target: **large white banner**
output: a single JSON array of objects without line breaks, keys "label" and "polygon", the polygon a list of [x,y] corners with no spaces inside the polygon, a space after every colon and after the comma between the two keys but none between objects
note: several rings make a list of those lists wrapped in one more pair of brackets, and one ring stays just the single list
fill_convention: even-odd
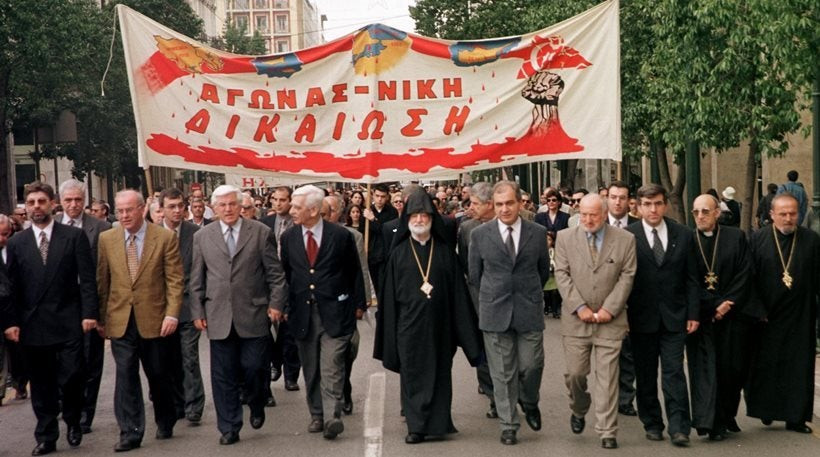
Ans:
[{"label": "large white banner", "polygon": [[564,22],[528,35],[473,41],[448,41],[423,37],[376,24],[326,44],[291,53],[268,56],[240,56],[218,51],[157,23],[123,5],[118,7],[138,134],[140,166],[153,165],[303,181],[385,181],[445,177],[468,171],[545,160],[576,158],[621,160],[618,1],[608,1]]}]

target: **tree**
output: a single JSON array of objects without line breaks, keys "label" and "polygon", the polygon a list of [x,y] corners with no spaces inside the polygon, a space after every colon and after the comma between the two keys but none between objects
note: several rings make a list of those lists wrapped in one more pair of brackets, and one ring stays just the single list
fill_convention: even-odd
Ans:
[{"label": "tree", "polygon": [[16,184],[13,180],[13,163],[7,142],[9,133],[15,124],[27,122],[34,126],[51,124],[59,111],[72,106],[87,87],[93,83],[95,57],[102,42],[98,25],[99,10],[92,1],[43,0],[36,2],[20,2],[12,0],[0,0],[0,42],[4,43],[0,55],[0,181],[3,187],[0,191],[0,213],[8,213],[15,204],[14,198]]},{"label": "tree", "polygon": [[223,37],[215,37],[211,39],[209,44],[215,48],[236,54],[253,55],[259,55],[266,54],[267,50],[264,39],[257,30],[252,36],[247,36],[245,26],[239,28],[229,21],[224,28]]}]

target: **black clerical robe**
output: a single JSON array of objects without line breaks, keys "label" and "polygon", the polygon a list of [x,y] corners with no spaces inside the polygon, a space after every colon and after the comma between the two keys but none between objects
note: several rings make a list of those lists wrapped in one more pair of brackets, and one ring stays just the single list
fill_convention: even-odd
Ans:
[{"label": "black clerical robe", "polygon": [[[382,310],[383,339],[382,358],[384,367],[400,374],[402,405],[409,433],[428,435],[442,435],[455,432],[451,417],[452,385],[452,362],[457,346],[461,346],[473,366],[482,354],[482,344],[475,313],[469,302],[463,275],[454,254],[438,237],[424,246],[408,237],[392,251],[385,270],[384,287],[380,295]],[[418,266],[426,270],[431,250],[433,255],[428,281],[434,286],[429,299],[420,289],[424,281]],[[418,257],[418,264],[411,249],[411,241]]]},{"label": "black clerical robe", "polygon": [[[687,355],[692,406],[692,424],[700,434],[725,431],[727,422],[735,417],[741,390],[747,379],[749,355],[748,346],[745,341],[750,323],[760,316],[760,311],[753,308],[748,299],[748,282],[751,269],[748,244],[744,232],[732,227],[718,226],[710,237],[697,230],[696,235],[702,249],[696,249],[700,290],[700,329],[687,337]],[[714,320],[716,309],[726,300],[734,303],[730,311],[720,320]],[[717,280],[713,291],[709,289],[706,280],[713,259]]]},{"label": "black clerical robe", "polygon": [[796,233],[797,244],[788,270],[793,279],[793,286],[789,290],[782,281],[783,269],[775,243],[779,243],[785,262],[788,262],[795,233],[785,236],[766,227],[752,234],[750,243],[753,263],[755,270],[754,281],[756,296],[766,311],[766,319],[757,335],[758,345],[753,361],[749,384],[746,393],[747,411],[749,416],[764,419],[800,423],[811,422],[814,397],[815,337],[816,302],[820,281],[820,237],[809,229],[798,227]]}]

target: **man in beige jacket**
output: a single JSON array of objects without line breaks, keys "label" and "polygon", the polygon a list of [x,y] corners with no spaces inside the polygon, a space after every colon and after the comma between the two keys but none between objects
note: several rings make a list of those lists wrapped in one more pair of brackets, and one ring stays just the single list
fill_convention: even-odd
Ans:
[{"label": "man in beige jacket", "polygon": [[585,415],[590,408],[591,398],[587,390],[587,377],[590,373],[591,359],[595,358],[594,386],[596,402],[595,410],[597,421],[596,430],[602,438],[602,448],[616,449],[619,365],[618,360],[622,341],[627,331],[626,302],[631,290],[636,270],[635,239],[629,232],[606,225],[607,201],[596,194],[587,194],[581,201],[579,208],[580,225],[558,233],[555,250],[555,277],[563,300],[561,325],[567,372],[564,377],[569,391],[571,415],[570,424],[573,433],[582,434],[585,424]]}]

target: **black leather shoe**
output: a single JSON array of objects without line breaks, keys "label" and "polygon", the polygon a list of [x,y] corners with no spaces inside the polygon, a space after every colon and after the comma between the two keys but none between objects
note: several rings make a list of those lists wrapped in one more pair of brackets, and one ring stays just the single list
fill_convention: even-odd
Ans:
[{"label": "black leather shoe", "polygon": [[616,438],[603,438],[601,444],[602,448],[607,449],[615,449],[619,448],[617,443]]},{"label": "black leather shoe", "polygon": [[220,437],[219,442],[220,445],[232,445],[240,440],[238,432],[226,432]]},{"label": "black leather shoe", "polygon": [[56,443],[53,441],[45,441],[37,444],[36,447],[32,450],[31,455],[36,456],[45,455],[50,453],[56,451]]},{"label": "black leather shoe", "polygon": [[708,433],[708,439],[711,441],[721,441],[725,440],[726,436],[723,432],[713,431]]},{"label": "black leather shoe", "polygon": [[165,440],[169,439],[173,437],[173,429],[171,428],[158,428],[156,432],[155,437],[157,440]]},{"label": "black leather shoe", "polygon": [[271,396],[267,398],[265,405],[265,407],[276,407],[277,405],[275,398],[272,396]]},{"label": "black leather shoe", "polygon": [[323,438],[330,440],[337,438],[336,437],[344,431],[344,424],[339,418],[335,418],[328,421],[327,422],[324,427]]},{"label": "black leather shoe", "polygon": [[405,443],[408,444],[416,444],[420,443],[424,441],[425,437],[423,434],[413,433],[409,433],[405,438]]},{"label": "black leather shoe", "polygon": [[259,416],[251,416],[250,419],[250,424],[253,429],[259,429],[264,425],[265,421],[265,415],[263,414]]},{"label": "black leather shoe", "polygon": [[313,418],[310,423],[308,428],[308,432],[311,433],[318,433],[323,431],[324,427],[323,420],[320,418]]},{"label": "black leather shoe", "polygon": [[282,373],[280,369],[272,366],[271,371],[271,381],[274,382],[279,381],[277,380],[281,378]]},{"label": "black leather shoe", "polygon": [[196,426],[200,425],[201,421],[201,414],[197,413],[189,413],[185,416],[187,420],[191,426]]},{"label": "black leather shoe", "polygon": [[530,428],[534,431],[539,431],[541,428],[541,414],[539,409],[536,407],[525,411],[525,419]]},{"label": "black leather shoe", "polygon": [[689,446],[690,440],[688,435],[679,432],[672,434],[671,439],[672,444],[679,447],[685,447]]},{"label": "black leather shoe", "polygon": [[66,438],[68,443],[71,447],[76,447],[80,445],[82,441],[82,435],[83,435],[81,427],[78,425],[74,425],[72,426],[68,426],[67,434]]},{"label": "black leather shoe", "polygon": [[133,441],[125,439],[121,439],[114,447],[114,452],[126,452],[140,447],[141,443],[138,441]]},{"label": "black leather shoe", "polygon": [[92,429],[90,425],[82,424],[81,425],[81,430],[83,434],[88,434],[92,433]]},{"label": "black leather shoe", "polygon": [[637,416],[637,412],[634,407],[630,404],[629,405],[619,406],[618,410],[619,414],[621,414],[627,416]]},{"label": "black leather shoe", "polygon": [[298,383],[295,381],[286,380],[285,383],[285,389],[288,391],[299,391],[300,389]]},{"label": "black leather shoe", "polygon": [[808,434],[812,433],[812,429],[804,423],[790,423],[786,422],[786,430],[794,431],[800,433]]},{"label": "black leather shoe", "polygon": [[342,412],[346,415],[348,415],[352,414],[353,410],[353,406],[352,401],[348,400],[345,400],[342,408]]},{"label": "black leather shoe", "polygon": [[491,403],[489,408],[485,415],[486,415],[487,418],[494,419],[498,418],[498,414],[497,412],[496,405],[492,403]]},{"label": "black leather shoe", "polygon": [[578,434],[582,433],[585,427],[585,418],[579,418],[572,414],[570,419],[570,423],[571,429],[574,434]]},{"label": "black leather shoe", "polygon": [[647,440],[654,441],[662,441],[665,439],[664,438],[661,431],[657,430],[647,430],[645,435]]},{"label": "black leather shoe", "polygon": [[737,433],[741,432],[741,430],[736,421],[734,418],[733,418],[728,421],[728,422],[726,427],[729,432]]},{"label": "black leather shoe", "polygon": [[514,430],[504,430],[501,434],[500,440],[502,444],[507,445],[513,445],[517,444],[516,431]]},{"label": "black leather shoe", "polygon": [[762,424],[766,426],[770,426],[773,422],[773,420],[772,419],[768,419],[764,418],[765,419],[761,419]]}]

